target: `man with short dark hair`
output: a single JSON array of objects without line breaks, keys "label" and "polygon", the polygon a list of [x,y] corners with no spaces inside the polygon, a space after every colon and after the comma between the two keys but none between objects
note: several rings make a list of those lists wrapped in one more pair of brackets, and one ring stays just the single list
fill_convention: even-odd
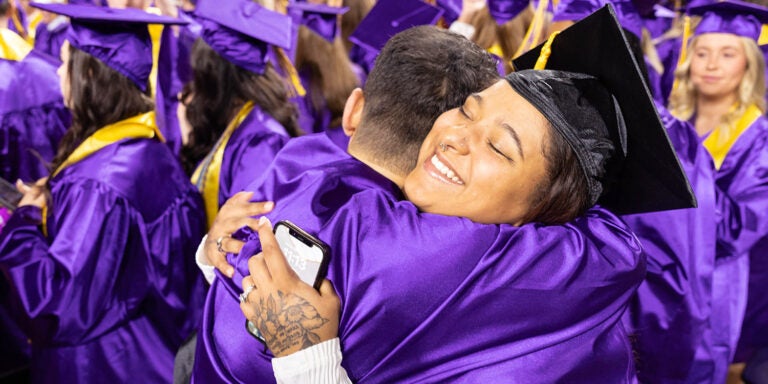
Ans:
[{"label": "man with short dark hair", "polygon": [[[459,35],[433,27],[424,26],[410,29],[395,35],[382,50],[363,90],[356,89],[347,101],[343,121],[344,130],[351,138],[347,148],[334,132],[311,135],[293,140],[281,150],[262,178],[251,185],[255,201],[276,200],[277,213],[282,218],[300,223],[303,229],[313,233],[356,193],[370,189],[382,189],[397,195],[405,177],[413,167],[421,144],[435,120],[442,112],[460,106],[469,94],[479,91],[498,80],[495,60],[478,46]],[[273,379],[270,360],[241,353],[260,348],[261,344],[246,334],[237,298],[240,293],[239,282],[242,278],[221,258],[216,249],[237,250],[232,239],[219,237],[228,234],[214,224],[208,235],[207,257],[216,259],[213,263],[231,280],[221,276],[213,280],[208,296],[202,328],[198,340],[193,380],[203,382],[247,380],[257,382]],[[246,256],[230,258],[233,263],[247,262],[248,252]],[[197,257],[205,265],[205,258]]]}]

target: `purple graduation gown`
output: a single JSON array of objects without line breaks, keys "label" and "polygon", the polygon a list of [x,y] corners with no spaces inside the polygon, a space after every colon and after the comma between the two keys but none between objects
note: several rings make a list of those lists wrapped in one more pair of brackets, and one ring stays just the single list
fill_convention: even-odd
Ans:
[{"label": "purple graduation gown", "polygon": [[[278,182],[274,184],[267,183],[254,193],[261,199],[271,199],[276,202],[275,209],[267,216],[276,220],[290,220],[301,225],[306,231],[315,232],[344,204],[356,193],[373,188],[382,189],[396,194],[397,188],[391,182],[362,163],[340,151],[332,148],[335,144],[324,138],[322,133],[313,136],[330,150],[329,156],[324,158],[331,162],[314,168],[305,162],[296,163],[296,168],[288,167],[284,174],[283,168],[271,168],[264,178]],[[192,381],[196,383],[227,382],[261,382],[258,378],[241,376],[242,370],[252,362],[242,358],[242,351],[253,351],[261,348],[261,344],[246,332],[244,318],[239,308],[238,296],[241,292],[239,284],[244,275],[236,273],[232,280],[217,273],[217,277],[212,283],[207,296],[201,329],[199,333]],[[235,265],[241,262],[247,263],[248,257],[228,256],[229,262]],[[247,249],[243,249],[241,255],[253,255]],[[272,377],[270,364],[268,374]],[[342,160],[332,161],[334,157]],[[286,162],[302,157],[298,156]],[[288,175],[295,172],[295,176]]]},{"label": "purple graduation gown", "polygon": [[0,268],[13,287],[12,295],[2,297],[32,341],[32,377],[38,383],[112,382],[171,382],[174,354],[179,346],[198,324],[204,293],[202,277],[192,258],[205,226],[202,200],[165,144],[153,139],[128,139],[107,146],[63,170],[51,180],[52,207],[47,220],[48,238],[40,231],[41,209],[30,206],[19,208],[0,234]]},{"label": "purple graduation gown", "polygon": [[60,53],[61,47],[66,38],[66,33],[69,23],[65,22],[53,21],[56,23],[52,26],[46,23],[39,23],[36,28],[34,47],[35,49],[57,58],[60,57]]},{"label": "purple graduation gown", "polygon": [[[768,298],[764,293],[768,280],[768,219],[764,216],[768,209],[768,118],[762,116],[742,134],[728,153],[716,175],[716,186],[721,193],[716,197],[721,218],[719,223],[717,248],[718,264],[715,271],[715,300],[723,299],[719,304],[728,310],[734,323],[728,333],[732,342],[739,338],[734,361],[739,362],[748,361],[758,349],[768,347]],[[748,282],[748,296],[744,313],[745,288]]]},{"label": "purple graduation gown", "polygon": [[[277,172],[291,175],[267,175],[258,194],[277,197],[275,210],[268,215],[273,220],[289,219],[332,245],[332,259],[329,274],[344,304],[340,329],[347,368],[354,380],[380,382],[464,380],[468,382],[503,377],[543,381],[606,379],[616,382],[632,382],[635,378],[628,339],[619,320],[628,300],[642,278],[644,266],[636,239],[619,220],[599,208],[572,225],[556,227],[527,226],[522,228],[473,224],[466,219],[420,214],[411,203],[397,201],[400,193],[391,184],[354,159],[340,160],[300,173],[307,163],[297,156],[284,162]],[[247,271],[247,258],[258,250],[258,241],[251,241],[231,262],[237,269],[232,281],[219,274],[209,292],[195,363],[194,382],[273,382],[271,356],[246,332],[236,296],[240,293],[239,282]],[[341,155],[323,136],[313,135],[316,146],[327,150],[319,161]],[[424,264],[448,258],[420,278],[408,279],[409,274],[425,271]],[[333,208],[352,199],[318,234],[318,229],[337,210]],[[457,319],[469,319],[465,326],[456,327]],[[501,291],[512,294],[520,300],[512,301]],[[535,361],[552,362],[543,369]],[[546,249],[548,257],[541,257],[540,249]],[[353,255],[343,254],[351,246]]]},{"label": "purple graduation gown", "polygon": [[25,181],[34,181],[49,174],[45,163],[52,160],[56,152],[59,141],[69,125],[70,115],[63,102],[56,70],[59,64],[55,59],[43,53],[33,50],[21,61],[0,60],[0,176],[12,182],[19,178]]},{"label": "purple graduation gown", "polygon": [[661,106],[659,111],[668,133],[697,198],[698,208],[624,216],[623,218],[640,240],[648,262],[647,274],[631,303],[625,319],[635,347],[639,381],[646,383],[712,383],[715,367],[712,352],[712,330],[709,323],[711,314],[712,276],[715,260],[716,221],[714,175],[711,157],[701,144],[698,135],[689,123],[678,121]]}]

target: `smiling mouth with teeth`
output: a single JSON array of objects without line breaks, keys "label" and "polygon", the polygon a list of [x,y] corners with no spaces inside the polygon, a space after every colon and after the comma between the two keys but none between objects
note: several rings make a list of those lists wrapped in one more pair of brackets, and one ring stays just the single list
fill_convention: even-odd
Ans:
[{"label": "smiling mouth with teeth", "polygon": [[438,159],[437,155],[432,155],[431,162],[435,167],[440,172],[447,178],[457,184],[462,185],[465,183],[457,176],[453,170],[452,170]]}]

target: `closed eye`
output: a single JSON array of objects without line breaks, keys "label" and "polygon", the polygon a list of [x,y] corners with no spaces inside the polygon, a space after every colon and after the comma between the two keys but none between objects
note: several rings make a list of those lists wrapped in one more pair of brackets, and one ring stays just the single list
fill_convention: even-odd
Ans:
[{"label": "closed eye", "polygon": [[472,120],[466,112],[463,105],[459,107],[459,112],[466,118],[470,120]]},{"label": "closed eye", "polygon": [[514,160],[510,157],[508,156],[495,146],[493,144],[490,140],[487,142],[492,151],[493,151],[507,160],[514,163]]}]

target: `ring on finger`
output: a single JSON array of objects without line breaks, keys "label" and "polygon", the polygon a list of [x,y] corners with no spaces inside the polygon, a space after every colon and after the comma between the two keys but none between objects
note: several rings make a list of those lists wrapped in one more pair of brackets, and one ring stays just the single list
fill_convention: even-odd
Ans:
[{"label": "ring on finger", "polygon": [[240,295],[239,298],[241,303],[247,303],[248,301],[248,297],[251,292],[256,289],[256,286],[252,284],[247,287],[246,288]]},{"label": "ring on finger", "polygon": [[224,238],[227,238],[231,236],[229,235],[225,235],[217,238],[216,241],[217,250],[221,253],[228,253],[222,247],[222,243]]}]

